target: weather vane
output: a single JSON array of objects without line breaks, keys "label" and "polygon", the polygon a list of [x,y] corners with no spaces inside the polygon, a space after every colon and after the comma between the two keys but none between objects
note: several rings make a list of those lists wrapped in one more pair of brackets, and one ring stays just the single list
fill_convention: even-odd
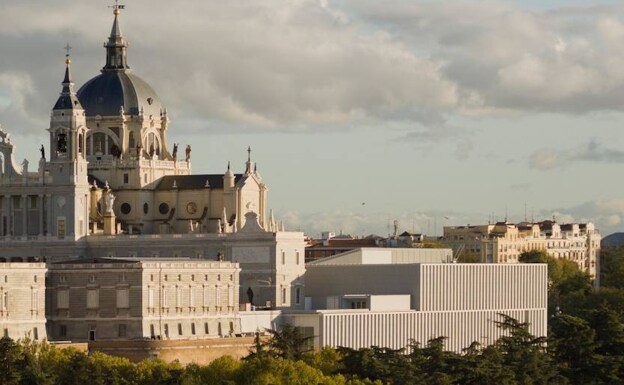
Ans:
[{"label": "weather vane", "polygon": [[125,5],[118,4],[119,0],[115,0],[115,5],[111,6],[109,6],[109,8],[113,8],[116,15],[119,14],[119,10],[121,9],[125,9]]}]

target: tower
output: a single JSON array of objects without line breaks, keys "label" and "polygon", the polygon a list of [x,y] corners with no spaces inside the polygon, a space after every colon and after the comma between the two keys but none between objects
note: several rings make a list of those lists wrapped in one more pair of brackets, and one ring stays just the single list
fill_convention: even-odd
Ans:
[{"label": "tower", "polygon": [[48,224],[51,235],[59,239],[77,239],[87,234],[89,195],[89,187],[87,175],[87,162],[85,154],[86,136],[87,130],[85,112],[74,91],[74,84],[71,77],[69,47],[66,57],[66,67],[60,95],[52,110],[49,129],[50,147],[50,159],[46,166],[51,179],[48,187],[49,195],[51,200],[49,216],[51,223]]}]

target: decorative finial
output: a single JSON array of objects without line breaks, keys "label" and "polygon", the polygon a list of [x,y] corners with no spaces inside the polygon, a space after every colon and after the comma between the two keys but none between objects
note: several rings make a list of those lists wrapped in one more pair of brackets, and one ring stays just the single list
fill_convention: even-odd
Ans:
[{"label": "decorative finial", "polygon": [[230,161],[228,161],[227,170],[230,171]]},{"label": "decorative finial", "polygon": [[125,9],[125,5],[122,5],[118,4],[118,0],[115,0],[115,5],[111,6],[108,7],[114,9],[114,15],[117,16],[120,14],[120,9]]},{"label": "decorative finial", "polygon": [[68,42],[64,48],[66,51],[66,63],[67,65],[71,64],[70,53],[70,51],[73,47],[70,46]]},{"label": "decorative finial", "polygon": [[250,158],[251,151],[251,147],[249,145],[247,150],[248,154],[248,161],[252,160]]}]

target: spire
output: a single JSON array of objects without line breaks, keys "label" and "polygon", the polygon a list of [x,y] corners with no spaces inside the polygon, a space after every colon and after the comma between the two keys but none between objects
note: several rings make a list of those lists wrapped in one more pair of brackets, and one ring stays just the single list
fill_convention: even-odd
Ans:
[{"label": "spire", "polygon": [[249,146],[247,150],[248,154],[248,159],[246,163],[246,169],[245,174],[251,174],[253,171],[253,164],[251,160],[251,147]]},{"label": "spire", "polygon": [[227,170],[225,174],[226,177],[233,177],[233,174],[231,170],[230,163],[228,160]]},{"label": "spire", "polygon": [[65,48],[67,50],[65,63],[66,65],[64,77],[62,84],[62,90],[58,99],[53,109],[54,110],[71,109],[78,108],[82,109],[82,107],[76,96],[74,88],[74,83],[71,76],[71,72],[70,68],[71,62],[70,54],[69,53],[72,47],[67,44]]},{"label": "spire", "polygon": [[114,20],[110,36],[104,46],[106,49],[107,54],[106,59],[106,65],[102,68],[102,72],[109,71],[124,71],[130,68],[127,64],[126,51],[128,44],[122,35],[119,20],[120,10],[125,8],[125,6],[118,4],[118,0],[115,0],[115,5],[110,7],[113,8]]}]

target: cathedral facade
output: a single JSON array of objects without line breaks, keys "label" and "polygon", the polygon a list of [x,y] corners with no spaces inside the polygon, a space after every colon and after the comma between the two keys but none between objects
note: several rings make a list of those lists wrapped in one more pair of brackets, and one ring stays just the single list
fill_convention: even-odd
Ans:
[{"label": "cathedral facade", "polygon": [[0,262],[53,261],[84,257],[142,257],[215,259],[241,263],[241,302],[251,302],[286,307],[302,295],[304,266],[304,236],[298,232],[286,232],[267,209],[267,187],[257,172],[249,150],[243,173],[235,173],[228,162],[221,174],[191,174],[191,145],[169,144],[166,138],[170,123],[167,111],[153,88],[130,69],[127,58],[128,41],[122,36],[119,19],[121,7],[115,6],[112,30],[105,45],[106,59],[101,72],[76,91],[71,73],[71,61],[68,53],[60,97],[53,106],[48,130],[49,144],[41,147],[41,156],[35,168],[26,160],[20,165],[14,160],[14,146],[8,133],[0,130]]}]

